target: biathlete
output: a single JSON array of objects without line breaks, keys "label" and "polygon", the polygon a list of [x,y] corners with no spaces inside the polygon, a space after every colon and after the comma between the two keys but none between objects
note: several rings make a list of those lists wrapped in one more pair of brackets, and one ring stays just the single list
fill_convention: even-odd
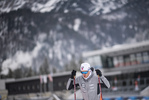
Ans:
[{"label": "biathlete", "polygon": [[74,69],[71,73],[71,77],[68,80],[67,84],[66,89],[69,90],[74,88],[74,80],[75,82],[75,86],[78,87],[78,85],[80,89],[82,93],[82,95],[84,100],[99,100],[100,96],[99,98],[100,91],[99,90],[99,85],[98,74],[100,77],[100,82],[102,87],[110,88],[110,85],[108,80],[103,76],[101,71],[98,69],[95,70],[97,75],[95,75],[93,71],[94,71],[94,68],[89,65],[91,64],[87,63],[82,63],[80,69],[80,70],[82,74],[81,76],[75,78],[75,81],[74,78],[76,76],[76,72]]}]

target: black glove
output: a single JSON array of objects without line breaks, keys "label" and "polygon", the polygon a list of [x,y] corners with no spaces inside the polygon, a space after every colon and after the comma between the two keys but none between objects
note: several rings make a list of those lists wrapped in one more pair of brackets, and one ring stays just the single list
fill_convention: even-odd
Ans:
[{"label": "black glove", "polygon": [[92,70],[93,73],[94,69],[93,67],[89,68]]},{"label": "black glove", "polygon": [[71,73],[71,79],[75,78],[73,77],[76,76],[76,71],[74,69]]},{"label": "black glove", "polygon": [[95,70],[97,75],[102,76],[102,72],[98,69]]}]

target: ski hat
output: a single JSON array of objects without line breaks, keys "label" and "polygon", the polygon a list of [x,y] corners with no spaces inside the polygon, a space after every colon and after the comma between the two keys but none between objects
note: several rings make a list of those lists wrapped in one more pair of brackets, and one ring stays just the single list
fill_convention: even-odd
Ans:
[{"label": "ski hat", "polygon": [[89,68],[91,68],[89,63],[82,63],[80,69],[82,71],[87,71],[91,69]]}]

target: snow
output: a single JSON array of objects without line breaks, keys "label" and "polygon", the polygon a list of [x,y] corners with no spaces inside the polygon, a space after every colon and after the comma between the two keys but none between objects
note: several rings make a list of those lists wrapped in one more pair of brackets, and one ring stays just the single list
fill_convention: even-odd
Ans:
[{"label": "snow", "polygon": [[[7,13],[11,11],[20,9],[24,7],[25,6],[26,8],[26,6],[34,12],[40,12],[42,13],[49,12],[54,9],[56,9],[57,12],[57,9],[61,9],[62,4],[67,3],[71,3],[67,1],[70,1],[68,0],[46,0],[48,1],[43,3],[43,1],[41,0],[42,1],[38,0],[36,1],[24,0],[16,0],[8,1],[10,0],[5,0],[0,2],[0,13],[7,12]],[[77,1],[72,4],[68,4],[72,7],[76,9],[72,9],[77,11],[78,10],[82,12],[83,13],[88,14],[92,16],[92,15],[96,14],[105,13],[103,14],[111,12],[113,10],[121,7],[128,3],[128,1],[126,0],[120,0],[118,3],[114,1],[106,0],[91,0],[90,7],[88,7],[89,12],[87,12],[83,6],[79,6],[79,4],[80,3],[84,3],[81,1],[77,2]],[[65,8],[67,9],[64,9],[64,13],[68,13],[69,12],[69,8]],[[57,4],[60,2],[60,5]],[[102,12],[99,11],[103,10],[102,11]],[[120,2],[122,3],[119,3]]]},{"label": "snow", "polygon": [[7,73],[8,75],[8,71],[6,71],[10,68],[12,70],[14,70],[18,68],[22,65],[26,65],[26,67],[30,67],[32,63],[30,54],[25,52],[25,53],[21,51],[18,51],[15,55],[14,57],[6,59],[3,63],[2,66],[2,74],[6,75]]},{"label": "snow", "polygon": [[49,12],[53,9],[54,9],[56,5],[60,0],[49,0],[47,3],[43,4],[42,4],[35,2],[32,7],[31,10],[35,12],[39,12],[44,13],[45,12]]},{"label": "snow", "polygon": [[49,58],[52,59],[53,57],[53,50],[51,49],[49,49]]},{"label": "snow", "polygon": [[37,57],[38,54],[40,49],[42,48],[42,44],[37,42],[36,45],[36,46],[33,50],[31,54],[32,54],[32,57]]},{"label": "snow", "polygon": [[98,39],[96,35],[94,35],[91,37],[91,41],[96,44],[97,43],[96,40]]},{"label": "snow", "polygon": [[47,35],[46,33],[40,33],[38,37],[38,39],[41,43],[42,42],[46,39]]},{"label": "snow", "polygon": [[78,6],[77,3],[73,3],[72,5],[73,7],[77,7]]},{"label": "snow", "polygon": [[62,58],[62,54],[60,50],[61,50],[62,42],[63,41],[58,40],[60,41],[56,41],[54,44],[54,48],[53,46],[55,57],[56,55],[58,59],[61,60]]},{"label": "snow", "polygon": [[127,3],[127,0],[120,1],[122,2],[120,3],[115,4],[114,2],[107,0],[91,0],[91,1],[94,6],[91,8],[93,9],[90,13],[90,15],[93,15],[97,13],[98,14],[100,13],[98,13],[101,9],[103,14],[104,12],[104,14],[107,13],[112,12],[110,11],[118,8],[119,8],[123,6]]},{"label": "snow", "polygon": [[19,65],[24,64],[28,67],[31,66],[31,60],[30,53],[21,51],[18,51],[15,56],[14,59],[15,57],[15,62],[13,59],[12,62],[14,62],[16,64],[21,64]]},{"label": "snow", "polygon": [[42,46],[43,45],[37,42],[37,44],[35,48],[34,47],[33,51],[29,52],[17,51],[15,55],[12,57],[5,60],[2,64],[2,73],[1,74],[7,75],[8,73],[8,69],[11,68],[9,69],[14,70],[18,68],[22,65],[26,66],[27,67],[31,67],[33,58],[37,57],[40,49],[41,49]]},{"label": "snow", "polygon": [[107,15],[103,15],[102,18],[105,19],[109,20],[110,21],[116,20],[120,20],[124,19],[127,15],[127,13],[123,12],[122,12],[118,14]]},{"label": "snow", "polygon": [[70,10],[66,9],[65,8],[64,13],[68,13],[69,11]]},{"label": "snow", "polygon": [[134,27],[131,25],[129,25],[129,28],[132,29]]},{"label": "snow", "polygon": [[70,62],[72,58],[71,54],[67,54],[67,58]]},{"label": "snow", "polygon": [[74,24],[73,29],[76,31],[78,31],[79,27],[80,27],[81,21],[79,18],[77,18],[74,20]]},{"label": "snow", "polygon": [[101,32],[100,31],[100,35],[103,37],[106,37],[105,33]]},{"label": "snow", "polygon": [[0,4],[0,13],[3,12],[7,12],[7,13],[13,10],[17,10],[22,7],[23,7],[26,2],[26,0],[14,0],[8,1],[10,0],[4,0],[6,1],[1,1]]},{"label": "snow", "polygon": [[13,9],[16,10],[22,7],[26,2],[25,0],[16,0],[14,4],[15,8]]}]

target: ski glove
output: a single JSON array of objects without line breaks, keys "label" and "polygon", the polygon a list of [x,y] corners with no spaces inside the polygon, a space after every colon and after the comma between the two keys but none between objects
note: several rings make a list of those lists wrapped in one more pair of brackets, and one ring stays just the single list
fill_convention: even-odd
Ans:
[{"label": "ski glove", "polygon": [[97,75],[102,76],[102,72],[98,69],[95,70]]},{"label": "ski glove", "polygon": [[89,68],[92,70],[93,73],[94,69],[93,67]]},{"label": "ski glove", "polygon": [[74,69],[71,73],[71,79],[75,78],[73,77],[76,76],[76,71]]}]

